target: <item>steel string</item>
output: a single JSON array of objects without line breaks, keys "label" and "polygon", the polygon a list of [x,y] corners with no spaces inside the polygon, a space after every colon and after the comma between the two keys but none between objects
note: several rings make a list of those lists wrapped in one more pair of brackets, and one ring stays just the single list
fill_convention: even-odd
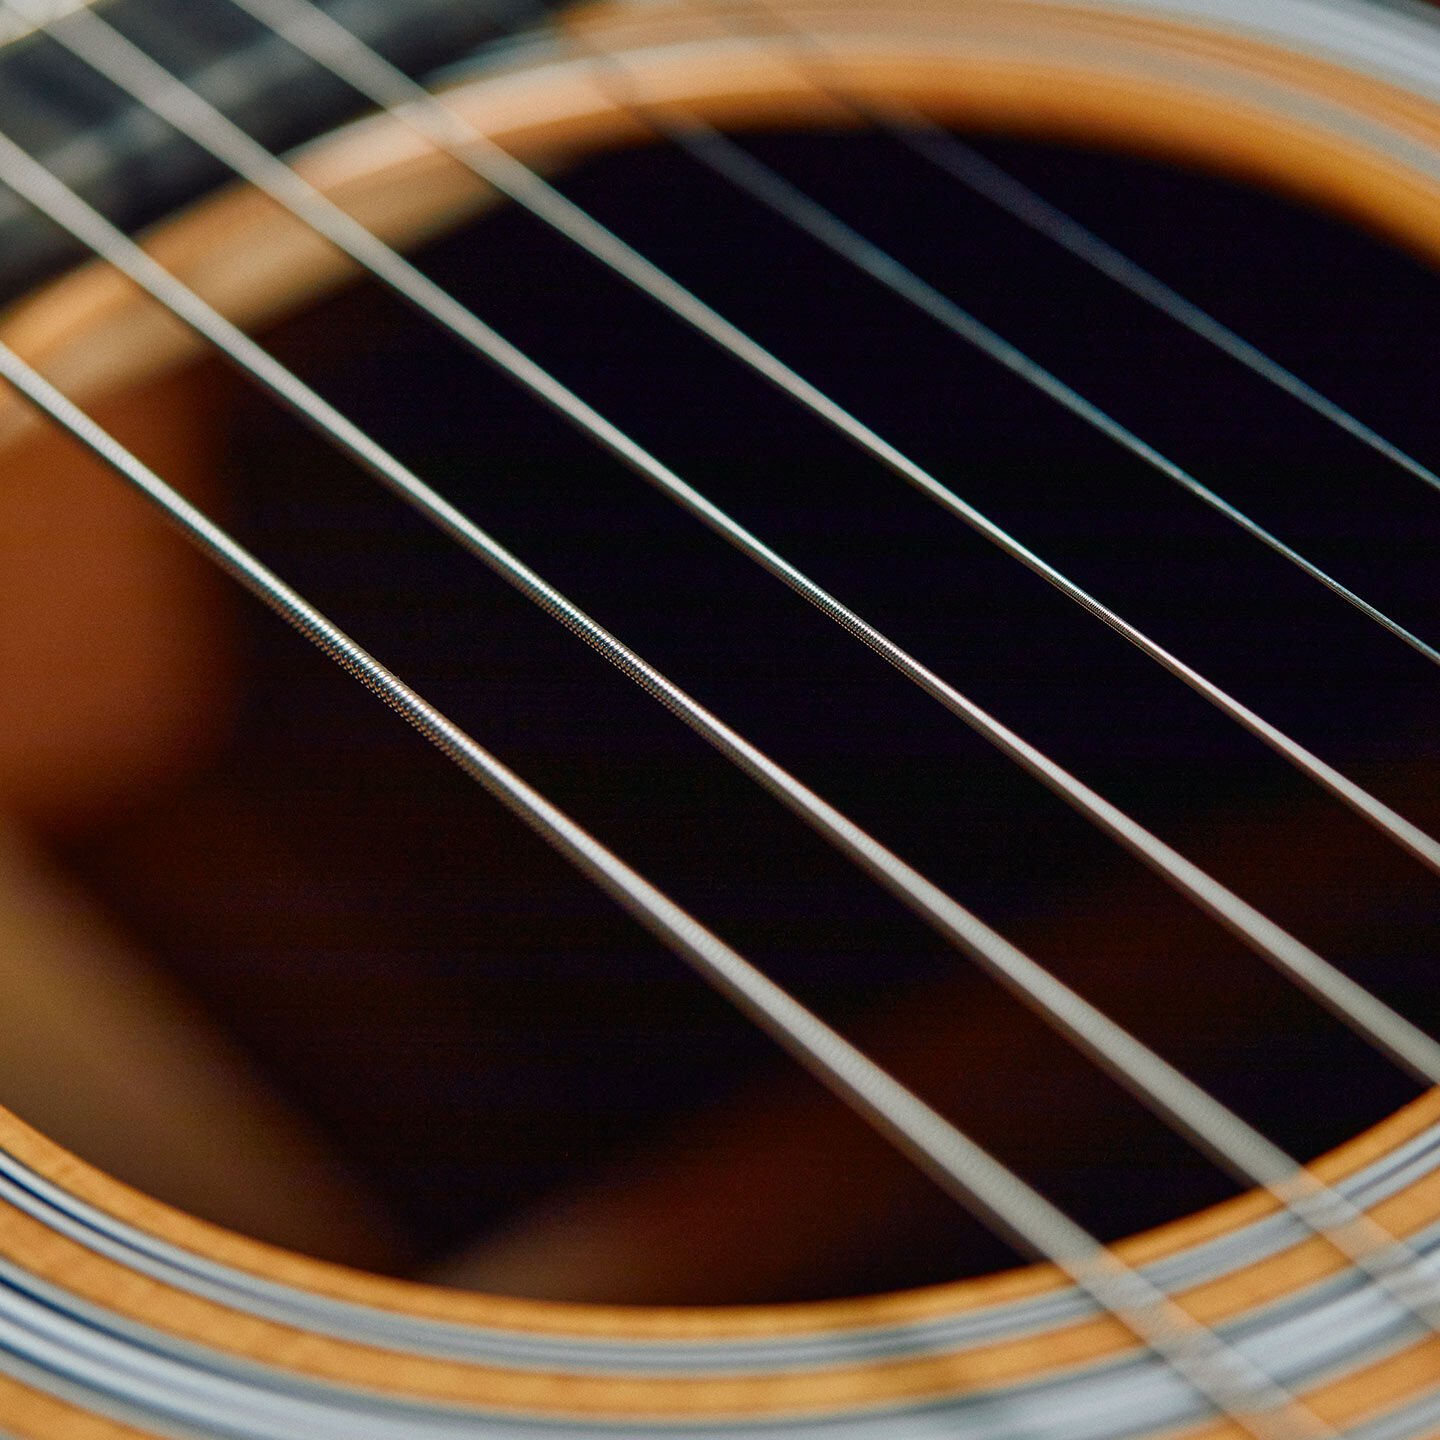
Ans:
[{"label": "steel string", "polygon": [[706,122],[694,118],[683,126],[666,126],[665,135],[701,164],[800,229],[913,306],[1149,465],[1329,590],[1433,664],[1440,667],[1440,652],[1219,494],[978,319],[906,265]]},{"label": "steel string", "polygon": [[932,164],[1088,264],[1377,453],[1435,490],[1440,490],[1440,475],[1309,383],[1052,202],[926,116],[908,107],[888,106],[883,111],[866,106],[864,113],[877,125]]},{"label": "steel string", "polygon": [[[1149,637],[961,497],[568,200],[546,182],[422,89],[401,108],[402,121],[437,104],[445,114],[447,132],[457,121],[473,139],[452,150],[453,138],[436,141],[495,187],[550,224],[722,346],[997,546],[1096,616],[1432,870],[1440,874],[1440,843]],[[48,33],[147,103],[236,171],[291,210],[362,265],[650,480],[689,505],[662,472],[664,467],[359,224],[97,16],[84,11],[47,27]],[[4,0],[26,13],[38,0]],[[483,151],[479,160],[467,152],[473,144]]]},{"label": "steel string", "polygon": [[[833,101],[892,137],[937,168],[1086,263],[1357,440],[1434,489],[1440,490],[1440,474],[1399,446],[1082,223],[924,113],[901,101],[887,100],[881,105],[852,93],[825,76],[827,53],[815,34],[788,22],[768,0],[747,0],[746,14],[763,16],[766,36],[784,35],[807,58],[806,76]],[[702,8],[741,35],[750,34],[736,23],[736,6],[716,6],[712,0]],[[657,9],[673,0],[633,0]],[[702,7],[698,0],[678,0],[692,9]]]},{"label": "steel string", "polygon": [[[1273,1147],[1079,997],[990,932],[977,949],[974,927],[980,923],[888,851],[863,849],[876,844],[836,812],[820,813],[818,797],[801,798],[802,786],[719,723],[496,544],[443,505],[412,475],[397,486],[392,472],[388,481],[525,591],[582,634],[745,768],[784,798],[911,906],[1103,1064],[1108,1071],[1245,1181],[1270,1187],[1284,1203],[1297,1183],[1298,1163]],[[1268,943],[1290,974],[1309,973],[1316,996],[1323,995],[1352,1021],[1360,1013],[1388,1032],[1393,1054],[1424,1079],[1440,1078],[1440,1047],[1235,897],[966,700],[772,552],[767,552],[772,566],[783,566],[824,608],[878,650],[894,657],[964,718],[980,726],[1028,768],[1069,788],[1066,795],[1173,879],[1183,882],[1217,918],[1240,930],[1254,947]],[[1341,1247],[1379,1279],[1394,1265],[1395,1255],[1382,1262],[1370,1258],[1394,1243],[1379,1227],[1361,1243],[1346,1240]],[[1329,1221],[1310,1216],[1305,1222],[1327,1234],[1334,1229],[1334,1210]],[[313,396],[290,399],[317,414]],[[1407,1299],[1407,1309],[1428,1303]],[[1341,1218],[1359,1224],[1358,1213]]]},{"label": "steel string", "polygon": [[[1336,1244],[1429,1325],[1433,1323],[1433,1300],[1406,1296],[1393,1271],[1415,1260],[1413,1253],[1313,1177],[1155,1055],[973,917],[696,704],[481,532],[459,518],[412,475],[397,486],[393,475],[381,475],[532,597],[594,645],[775,793],[955,943],[960,945],[1162,1115],[1248,1183],[1266,1186],[1305,1223]],[[1409,1024],[1360,990],[1291,938],[1099,799],[1090,793],[1087,813],[1107,811],[1112,833],[1126,830],[1164,854],[1168,871],[1213,892],[1207,909],[1249,926],[1253,944],[1256,930],[1303,954],[1306,967],[1328,977],[1329,994],[1337,995],[1336,981],[1351,988],[1346,1000],[1401,1028]],[[1085,788],[927,672],[927,688],[942,689],[1007,739],[1009,751],[1037,773],[1053,772],[1081,793]],[[1413,1027],[1398,1032],[1410,1057],[1423,1056],[1423,1077],[1440,1079],[1439,1048]],[[289,401],[315,418],[328,409],[282,370]],[[860,633],[870,628],[797,572],[793,572],[849,627]],[[166,304],[173,303],[143,278],[139,281]],[[869,644],[895,646],[871,630]],[[318,422],[336,438],[332,416]],[[381,451],[384,470],[401,468]],[[1335,1238],[1351,1225],[1360,1233]],[[181,315],[194,326],[194,313]]]},{"label": "steel string", "polygon": [[952,1196],[1026,1251],[1052,1262],[1176,1371],[1208,1403],[1260,1440],[1337,1436],[1337,1431],[1108,1249],[636,872],[396,676],[133,455],[16,354],[0,343],[0,376],[137,490],[219,566],[404,719],[784,1047],[798,1062],[899,1147]]},{"label": "steel string", "polygon": [[[706,523],[810,600],[1010,753],[1024,756],[1024,763],[1118,839],[1134,849],[1259,951],[1297,977],[1305,972],[1306,984],[1346,1011],[1362,996],[1334,989],[1334,975],[1323,977],[1312,961],[1286,946],[1283,932],[1171,852],[1165,852],[1160,842],[1042,755],[1030,749],[969,701],[704,497],[438,287],[308,185],[300,177],[187,91],[185,99],[235,133],[228,138],[250,151],[251,169],[277,182],[274,197],[419,308],[554,407]],[[1416,1049],[1417,1032],[1405,1041],[1405,1062],[1429,1079],[1440,1056],[1440,1047]],[[1422,857],[1440,870],[1440,843],[1395,815]],[[1324,764],[1276,730],[1277,742],[1291,745],[1318,766]],[[289,3],[285,0],[236,0],[244,5]],[[168,87],[183,88],[168,72],[158,71]],[[1353,786],[1359,795],[1384,810],[1382,803]],[[134,57],[149,67],[155,64],[136,50]],[[1189,672],[1201,687],[1211,683]],[[1343,787],[1352,784],[1330,772]]]}]

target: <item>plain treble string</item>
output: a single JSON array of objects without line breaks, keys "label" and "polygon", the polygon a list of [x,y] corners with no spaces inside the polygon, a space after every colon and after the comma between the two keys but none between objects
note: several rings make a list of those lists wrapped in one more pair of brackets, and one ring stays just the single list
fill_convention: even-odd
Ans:
[{"label": "plain treble string", "polygon": [[[1164,1064],[1160,1058],[1136,1048],[1136,1042],[1031,962],[997,942],[1000,937],[987,936],[983,945],[975,945],[974,919],[954,906],[955,903],[889,854],[878,858],[872,850],[869,862],[860,860],[933,925],[965,948],[1073,1038],[1077,1039],[1093,1058],[1103,1058],[1107,1068],[1174,1125],[1217,1155],[1248,1183],[1267,1184],[1276,1189],[1277,1196],[1296,1208],[1292,1198],[1297,1186],[1303,1191],[1308,1181],[1296,1180],[1297,1164],[1272,1147],[1268,1149],[1256,1134],[1237,1128],[1238,1118],[1215,1108],[1215,1102]],[[394,460],[373,454],[373,444],[362,437],[361,449],[353,439],[349,442],[352,455],[362,456],[384,478],[553,613],[582,634],[636,679],[657,694],[654,672],[648,672],[648,681],[641,673],[648,670],[633,654],[621,656],[619,643],[601,631],[530,572],[522,576],[515,558],[498,555],[498,546],[441,503],[411,475],[397,480]],[[1262,942],[1268,932],[1289,943],[1308,966],[1326,979],[1332,999],[1339,1000],[1343,1012],[1352,1022],[1380,1004],[1253,911],[1249,923],[1252,940]],[[1382,1231],[1356,1238],[1344,1231],[1338,1243],[1380,1279],[1408,1261],[1403,1253],[1387,1249],[1393,1239]],[[1406,1035],[1405,1022],[1381,1006],[1377,1013],[1382,1022],[1388,1018],[1392,1034],[1398,1033],[1412,1055],[1429,1051],[1422,1061],[1421,1074],[1435,1074],[1434,1044],[1411,1026]],[[132,254],[127,272],[172,306],[175,303],[173,276],[167,293],[164,285],[157,291],[153,266],[147,269],[143,255]],[[861,858],[854,843],[874,845],[862,832],[845,835],[843,818],[831,813],[824,824],[831,840],[842,840],[851,847],[852,858]],[[1311,1227],[1322,1226],[1328,1232],[1351,1222],[1349,1211],[1341,1214],[1329,1208],[1322,1217],[1307,1207],[1301,1218]],[[299,383],[285,372],[279,386],[281,394],[289,386],[288,401],[314,418],[315,397],[296,396],[294,388]],[[844,612],[832,598],[819,591],[819,600],[851,628],[864,625],[851,612]],[[698,707],[688,713],[714,743],[719,741],[718,721],[701,716]],[[1231,922],[1246,919],[1244,903],[1218,892],[1231,902]],[[51,194],[51,216],[73,225],[73,213],[67,219],[62,205],[58,212]],[[186,318],[195,325],[195,296],[186,294]],[[123,251],[123,237],[110,230],[108,244]],[[1418,1306],[1430,1308],[1427,1300],[1402,1300],[1413,1311]],[[1180,858],[1170,855],[1176,874],[1185,874]],[[1031,752],[1040,769],[1054,764]],[[677,709],[676,693],[660,697]],[[807,813],[813,824],[816,818],[813,796]],[[788,790],[792,805],[799,799],[798,788]],[[211,327],[207,333],[216,338],[213,322],[218,318],[210,311]],[[800,582],[816,589],[811,582],[794,572]],[[330,429],[335,439],[333,419],[321,427]],[[871,631],[874,640],[882,644],[890,643]],[[729,736],[732,758],[737,737]],[[784,565],[771,551],[771,564]],[[90,242],[94,243],[94,220],[91,219]],[[229,336],[229,344],[233,354],[236,336]],[[371,443],[372,453],[363,450],[363,443]],[[1024,744],[1010,736],[1015,748]],[[929,676],[932,686],[942,684]],[[1348,995],[1335,989],[1348,987]],[[1326,1202],[1332,1208],[1334,1198]]]},{"label": "plain treble string", "polygon": [[[1400,468],[1440,491],[1440,475],[1132,258],[919,109],[891,98],[879,104],[852,93],[826,75],[826,52],[813,33],[788,23],[767,0],[751,0],[747,13],[763,15],[768,35],[779,35],[791,42],[808,77],[834,102],[885,133],[949,176],[1107,277]],[[728,25],[733,25],[731,9],[710,9]]]},{"label": "plain treble string", "polygon": [[0,376],[143,495],[220,567],[391,708],[553,847],[792,1054],[806,1069],[890,1139],[955,1198],[1028,1253],[1052,1262],[1181,1376],[1205,1402],[1261,1440],[1323,1440],[1337,1433],[1276,1382],[1105,1247],[616,856],[385,667],[128,451],[8,347],[0,343]]},{"label": "plain treble string", "polygon": [[865,105],[866,117],[928,162],[1088,264],[1394,464],[1439,491],[1440,475],[1303,379],[1065,211],[925,115],[909,107],[888,106],[883,110]]},{"label": "plain treble string", "polygon": [[1368,601],[1129,429],[890,254],[713,127],[697,119],[683,126],[667,126],[666,136],[707,168],[803,231],[1029,384],[1261,542],[1433,664],[1440,666],[1440,651]]},{"label": "plain treble string", "polygon": [[[898,259],[711,125],[692,114],[683,124],[665,120],[632,101],[628,104],[652,129],[703,166],[821,244],[905,302],[1037,390],[1257,540],[1434,665],[1440,665],[1440,651],[1310,559],[1093,402]],[[1145,297],[1238,357],[1276,383],[1301,396],[1328,419],[1362,435],[1372,447],[1425,478],[1430,472],[1249,345],[1176,295],[1172,304],[1162,304],[1159,281],[1154,280]],[[949,135],[933,122],[913,139],[900,124],[818,76],[811,76],[825,94],[865,121],[886,129],[941,165]],[[806,34],[783,24],[773,10],[765,9],[766,20],[797,47],[806,41]],[[996,182],[983,192],[1009,210],[1014,200]],[[1044,231],[1060,244],[1070,239],[1055,219]],[[1106,274],[1129,275],[1119,264],[1103,265]],[[970,183],[957,162],[951,173]],[[288,4],[290,0],[261,0],[269,4]],[[963,157],[973,153],[955,141]],[[1040,230],[1040,221],[1020,216]],[[1085,254],[1103,245],[1098,238]],[[1131,289],[1140,283],[1129,276]]]}]

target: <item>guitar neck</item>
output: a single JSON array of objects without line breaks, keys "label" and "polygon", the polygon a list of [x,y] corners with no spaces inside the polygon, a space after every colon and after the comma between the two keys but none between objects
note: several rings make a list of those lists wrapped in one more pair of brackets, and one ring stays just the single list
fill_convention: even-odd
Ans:
[{"label": "guitar neck", "polygon": [[[219,164],[174,133],[170,127],[43,35],[29,32],[0,43],[0,130],[18,141],[113,221],[133,231],[227,178]],[[348,87],[226,0],[101,0],[98,8],[115,24],[261,141],[280,150],[311,137],[355,112],[361,103]],[[542,20],[549,6],[542,0],[318,0],[322,6],[385,56],[414,74],[427,72]],[[8,300],[38,280],[83,258],[80,251],[9,192],[0,188],[0,300]],[[54,5],[57,14],[75,6],[68,3]]]}]

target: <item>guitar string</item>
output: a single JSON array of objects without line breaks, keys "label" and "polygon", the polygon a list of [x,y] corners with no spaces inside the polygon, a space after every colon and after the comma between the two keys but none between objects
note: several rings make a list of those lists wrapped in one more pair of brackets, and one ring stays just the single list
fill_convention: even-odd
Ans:
[{"label": "guitar string", "polygon": [[[1374,1276],[1397,1302],[1428,1326],[1434,1324],[1434,1298],[1410,1293],[1402,1271],[1415,1260],[1409,1248],[1348,1202],[1325,1187],[1178,1072],[988,928],[722,724],[472,524],[452,516],[451,533],[461,533],[468,548],[593,645],[858,862],[945,935],[1095,1058],[1168,1122],[1222,1160],[1244,1183],[1265,1186],[1305,1224]],[[204,334],[275,391],[284,384],[291,407],[309,407],[344,436],[348,427],[245,337],[230,333],[214,312]],[[0,166],[13,186],[31,198],[34,178],[51,179],[43,167],[12,152],[11,142],[0,140]],[[161,299],[165,292],[146,271],[143,253],[111,248],[107,256]],[[373,446],[368,464],[401,467]],[[72,233],[92,245],[106,238],[77,226]],[[46,207],[51,217],[69,225],[75,220],[60,208]],[[422,481],[401,471],[401,482],[423,490]],[[359,449],[351,436],[346,448],[358,458]],[[90,212],[97,231],[106,224]]]},{"label": "guitar string", "polygon": [[[708,170],[790,223],[913,307],[1210,507],[1435,665],[1440,666],[1440,651],[1282,539],[1075,389],[917,273],[699,116],[690,113],[682,124],[668,121],[637,100],[632,89],[624,101],[627,111],[641,116],[647,126]],[[244,8],[287,8],[293,0],[232,0]],[[832,86],[815,86],[868,120],[868,111],[841,96]],[[580,49],[584,44],[584,30],[570,30],[566,37]],[[616,59],[587,46],[586,53],[601,61]],[[789,40],[798,33],[785,26],[780,32]],[[700,8],[691,0],[680,0],[692,11]],[[739,30],[742,39],[757,37]]]},{"label": "guitar string", "polygon": [[665,136],[706,168],[797,227],[889,290],[1098,430],[1278,554],[1435,665],[1440,665],[1440,651],[1409,630],[1160,452],[998,334],[909,267],[801,190],[796,184],[697,117],[682,126],[665,125]]},{"label": "guitar string", "polygon": [[[1135,1064],[1125,1055],[1125,1045],[1129,1038],[1112,1031],[1106,1034],[1103,1018],[1093,1010],[1086,1018],[1087,1038],[1083,1041],[1092,1051],[1098,1037],[1102,1045],[1108,1068],[1112,1068],[1112,1073],[1116,1073],[1116,1067],[1123,1071],[1123,1083],[1129,1084],[1131,1090],[1135,1090],[1136,1084]],[[1271,1152],[1262,1166],[1257,1168],[1252,1154],[1243,1173],[1248,1184],[1265,1184],[1276,1185],[1286,1176],[1292,1176],[1296,1168],[1295,1162],[1291,1161],[1275,1152]],[[1046,1017],[1054,1023],[1065,1007],[1070,1009],[1072,1015],[1078,998],[1072,994],[1064,996],[1060,1006],[1048,1005],[1042,1010]],[[1385,1247],[1393,1239],[1381,1232],[1360,1246],[1357,1254],[1370,1254]],[[1233,1168],[1237,1155],[1233,1122],[1234,1117],[1230,1117],[1231,1139],[1227,1146],[1227,1168]],[[1033,1008],[1037,1001],[1037,981],[1033,978],[1028,983],[1021,979],[1020,984],[1024,986],[1025,996]],[[1212,1145],[1218,1132],[1217,1122],[1224,1123],[1224,1116],[1209,1116],[1208,1145]],[[1144,1087],[1142,1096],[1154,1109],[1156,1101],[1155,1086],[1140,1080]],[[1397,1256],[1391,1256],[1383,1261],[1377,1261],[1378,1270],[1383,1274],[1401,1258]],[[1193,1093],[1188,1098],[1188,1110],[1194,1115],[1197,1111],[1198,1094]],[[1017,984],[1014,965],[1008,965],[1008,984]],[[1352,1258],[1356,1260],[1355,1241],[1344,1241]],[[1173,1072],[1170,1077],[1169,1092],[1175,1094],[1175,1080],[1179,1078]],[[933,905],[929,907],[929,919],[936,920],[936,911]],[[1174,1123],[1175,1113],[1173,1108],[1171,1114],[1164,1117]],[[1333,1226],[1333,1217],[1325,1221],[1326,1228]],[[1431,1067],[1426,1074],[1426,1079],[1436,1072]],[[1158,1057],[1149,1057],[1153,1066]],[[1408,1308],[1413,1308],[1414,1302],[1406,1302]],[[913,890],[909,902],[914,906]],[[1071,1038],[1076,1038],[1071,1024]],[[1293,1190],[1293,1180],[1288,1187]],[[953,940],[953,928],[949,935]],[[1249,1139],[1259,1139],[1258,1135]]]},{"label": "guitar string", "polygon": [[[1415,1263],[1415,1253],[1301,1169],[1297,1161],[1269,1143],[1120,1028],[990,931],[976,955],[976,920],[943,894],[735,735],[483,534],[471,533],[470,549],[478,545],[531,598],[548,591],[544,604],[701,732],[738,764],[792,806],[950,939],[961,946],[1160,1114],[1246,1182],[1267,1187],[1310,1228],[1332,1241],[1339,1235],[1338,1247],[1426,1325],[1435,1326],[1434,1300],[1406,1294],[1393,1272]],[[279,372],[294,392],[288,403],[314,407],[319,398],[305,394],[293,376]],[[1434,1044],[1420,1039],[1430,1047],[1432,1064],[1422,1078],[1440,1077],[1433,1063]],[[407,494],[423,487],[413,475],[406,480]],[[51,216],[69,226],[74,219],[52,209]],[[156,293],[134,270],[135,255],[126,271]],[[454,515],[440,522],[455,534]],[[91,212],[90,231],[104,224]],[[94,233],[80,237],[94,246]],[[433,494],[428,509],[436,517]]]},{"label": "guitar string", "polygon": [[[793,44],[806,78],[836,103],[922,157],[927,162],[1087,264],[1403,470],[1440,491],[1439,474],[1191,300],[919,109],[892,98],[878,104],[851,92],[830,73],[829,56],[818,34],[787,21],[767,0],[747,0],[739,7],[706,1],[704,10],[742,37],[753,33],[741,24],[762,16],[767,37],[782,36]],[[673,4],[675,0],[635,0],[652,6]],[[701,0],[683,0],[694,10]],[[716,132],[705,126],[705,138]]]},{"label": "guitar string", "polygon": [[[1110,627],[1428,867],[1440,874],[1440,842],[1230,695],[1107,606],[858,420],[565,198],[539,176],[489,141],[483,141],[488,175],[491,148],[505,160],[504,175],[489,176],[495,187],[555,225],[578,243],[642,288],[653,285],[669,308],[726,348],[1008,555],[1019,561]],[[125,47],[124,79],[112,77],[126,89],[132,82],[153,106],[235,170],[306,221],[362,265],[642,474],[691,509],[695,498],[675,485],[661,464],[437,287],[357,222],[308,186],[300,177],[91,12],[80,12],[46,28],[48,34],[103,71],[117,41]],[[31,14],[36,0],[5,0]],[[708,507],[706,522],[714,525],[714,507]]]},{"label": "guitar string", "polygon": [[1440,490],[1440,475],[1324,394],[1039,193],[921,113],[905,106],[891,117],[875,112],[875,122],[919,155],[1152,306],[1432,488]]},{"label": "guitar string", "polygon": [[792,1054],[810,1072],[921,1166],[945,1191],[1022,1249],[1054,1264],[1173,1369],[1211,1406],[1260,1440],[1322,1440],[1339,1434],[1276,1381],[1107,1248],[631,868],[385,667],[113,438],[7,346],[0,344],[0,376],[130,484],[228,574],[385,703]]},{"label": "guitar string", "polygon": [[[430,91],[411,80],[346,27],[309,0],[231,0],[235,4],[371,99],[375,104],[487,180],[492,178],[485,161],[496,152],[512,165],[519,164]],[[1253,925],[1269,923],[1254,910],[1234,911],[1239,899],[1177,854],[1044,755],[1024,743],[953,688],[945,685],[944,702],[1020,763],[1087,815],[1093,822],[1147,860],[1222,923],[1235,926],[1248,943],[1255,944]],[[928,689],[944,684],[902,651],[898,654],[902,667]],[[1430,1049],[1422,1079],[1433,1084],[1437,1077],[1431,1065],[1438,1052]],[[1269,943],[1285,949],[1290,938],[1270,930]],[[885,637],[874,634],[889,656],[898,649]],[[521,167],[532,180],[547,184],[526,167]],[[851,625],[862,624],[853,614],[846,618]],[[1199,898],[1202,891],[1212,896],[1210,901]],[[582,213],[584,223],[597,223]]]},{"label": "guitar string", "polygon": [[[480,140],[479,155],[499,149],[333,17],[309,0],[232,0],[239,8],[287,39],[309,57],[346,81],[380,108],[487,180],[489,167],[476,162],[477,146],[460,141],[460,134]],[[1440,1313],[1435,1304],[1436,1280],[1420,1287],[1429,1294],[1406,1294],[1395,1286],[1396,1271],[1412,1280],[1424,1274],[1422,1257],[1331,1192],[1314,1206],[1293,1204],[1295,1199],[1318,1200],[1312,1176],[1308,1190],[1286,1182],[1302,1168],[1232,1114],[1224,1119],[1231,1136],[1238,1136],[1243,1126],[1253,1151],[1255,1141],[1269,1150],[1265,1166],[1248,1171],[1251,1183],[1261,1183],[1315,1232],[1324,1235],[1356,1221],[1369,1221],[1369,1229],[1351,1229],[1342,1247],[1375,1281],[1432,1330]],[[1270,537],[1263,537],[1332,587],[1330,578]],[[1433,661],[1440,655],[1403,630],[1400,634]],[[674,140],[673,128],[657,125],[646,115],[646,123]],[[702,153],[696,155],[723,176],[728,172]],[[708,126],[704,133],[743,157]],[[1235,1174],[1232,1155],[1217,1157]],[[1343,590],[1362,611],[1373,608]],[[1102,1055],[1099,1062],[1114,1074],[1113,1065]],[[1134,1071],[1122,1080],[1133,1089]],[[1174,1111],[1160,1115],[1174,1125]],[[1214,1146],[1201,1141],[1203,1147],[1215,1157]],[[1193,1124],[1181,1128],[1194,1139]],[[1383,625],[1393,628],[1387,617],[1379,616]],[[1062,1033],[1078,1038],[1061,1023]],[[1159,1056],[1143,1056],[1152,1065]],[[1240,522],[1257,529],[1243,515]],[[1053,1010],[1045,1016],[1054,1025]],[[1082,1048],[1094,1053],[1081,1039]]]},{"label": "guitar string", "polygon": [[[1399,1018],[1253,909],[1163,845],[1115,807],[1106,804],[1047,757],[1025,747],[1003,727],[691,487],[391,249],[311,187],[291,169],[213,112],[189,91],[185,108],[197,110],[201,119],[216,119],[240,151],[230,159],[249,178],[271,182],[266,192],[434,320],[568,418],[728,540],[830,616],[1012,756],[1024,753],[1026,766],[1189,895],[1271,963],[1276,964],[1349,1023],[1365,1023],[1364,1035],[1427,1082],[1434,1083],[1440,1048],[1414,1028],[1396,1028]],[[137,84],[138,95],[157,103],[180,82],[116,35],[156,84]],[[411,490],[407,498],[423,508],[428,502]],[[174,112],[172,124],[198,118]],[[1440,852],[1434,841],[1417,831],[1424,843]],[[100,34],[102,53],[111,37]],[[201,144],[204,127],[192,137]]]}]

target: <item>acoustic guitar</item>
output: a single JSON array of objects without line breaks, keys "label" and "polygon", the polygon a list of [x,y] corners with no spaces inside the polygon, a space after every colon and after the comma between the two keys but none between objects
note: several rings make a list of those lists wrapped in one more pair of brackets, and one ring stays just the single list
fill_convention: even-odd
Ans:
[{"label": "acoustic guitar", "polygon": [[1440,1048],[1434,995],[1438,472],[1428,358],[1440,296],[1440,33],[1428,10],[1335,1],[615,0],[547,14],[527,4],[6,0],[0,150],[8,308],[0,324],[0,669],[0,1433],[29,1437],[1003,1436],[1440,1436]]}]

